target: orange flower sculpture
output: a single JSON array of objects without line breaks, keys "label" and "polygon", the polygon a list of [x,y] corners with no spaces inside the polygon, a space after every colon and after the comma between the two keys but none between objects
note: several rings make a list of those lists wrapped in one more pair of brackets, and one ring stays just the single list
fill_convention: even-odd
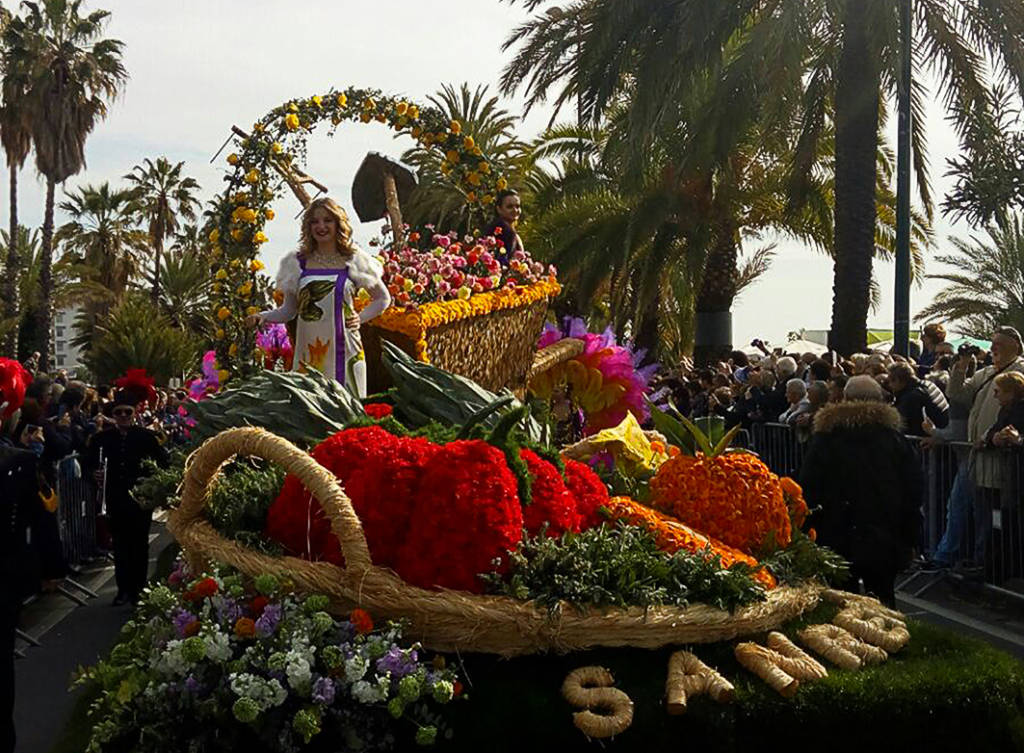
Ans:
[{"label": "orange flower sculpture", "polygon": [[[729,433],[712,449],[707,437],[689,421],[687,426],[702,449],[693,455],[681,454],[663,463],[650,483],[653,505],[688,525],[750,555],[768,546],[783,548],[790,544],[792,536],[791,520],[782,481],[756,456],[743,452],[727,453],[726,449],[735,431]],[[800,487],[789,481],[798,492]]]},{"label": "orange flower sculpture", "polygon": [[[654,535],[661,550],[669,554],[682,550],[694,553],[708,552],[719,557],[723,567],[728,568],[738,563],[743,563],[757,568],[759,564],[756,559],[738,550],[699,532],[671,517],[641,504],[627,497],[613,497],[605,505],[612,519],[643,527]],[[775,578],[764,568],[760,568],[753,575],[754,579],[767,588],[774,588],[777,584]]]}]

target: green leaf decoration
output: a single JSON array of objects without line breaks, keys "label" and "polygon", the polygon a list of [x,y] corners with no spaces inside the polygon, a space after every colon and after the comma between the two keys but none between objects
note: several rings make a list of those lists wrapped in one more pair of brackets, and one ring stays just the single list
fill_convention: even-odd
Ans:
[{"label": "green leaf decoration", "polygon": [[669,443],[680,448],[680,450],[689,455],[695,454],[697,448],[692,435],[685,425],[675,418],[652,403],[648,399],[648,403],[655,429],[663,435]]},{"label": "green leaf decoration", "polygon": [[316,280],[302,287],[298,295],[298,315],[302,320],[311,322],[320,321],[324,315],[324,311],[317,304],[335,289],[335,282],[328,280]]},{"label": "green leaf decoration", "polygon": [[681,417],[683,424],[690,432],[694,440],[697,444],[703,454],[707,457],[715,457],[714,448],[712,445],[707,433],[703,431],[694,423],[685,417]]}]

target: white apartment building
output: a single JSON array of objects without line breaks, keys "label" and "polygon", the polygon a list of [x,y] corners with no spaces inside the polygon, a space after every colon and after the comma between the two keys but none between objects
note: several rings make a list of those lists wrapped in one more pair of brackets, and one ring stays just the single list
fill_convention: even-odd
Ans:
[{"label": "white apartment building", "polygon": [[79,349],[71,345],[70,341],[74,336],[74,321],[79,310],[75,308],[56,309],[54,316],[52,339],[54,346],[54,361],[53,368],[58,369],[66,369],[69,374],[74,374],[75,370],[83,365],[80,359]]}]

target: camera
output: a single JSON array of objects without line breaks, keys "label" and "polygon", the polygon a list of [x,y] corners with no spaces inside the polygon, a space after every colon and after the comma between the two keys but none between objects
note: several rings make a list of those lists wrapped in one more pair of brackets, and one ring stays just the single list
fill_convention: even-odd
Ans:
[{"label": "camera", "polygon": [[973,356],[978,359],[982,351],[978,346],[965,342],[959,346],[958,351],[957,350],[959,356]]}]

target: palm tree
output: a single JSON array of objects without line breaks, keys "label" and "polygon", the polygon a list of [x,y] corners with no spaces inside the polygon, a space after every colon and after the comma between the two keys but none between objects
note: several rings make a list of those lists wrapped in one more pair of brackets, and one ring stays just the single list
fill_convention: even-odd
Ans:
[{"label": "palm tree", "polygon": [[[5,65],[0,88],[2,99],[0,106],[0,143],[4,150],[9,169],[9,238],[18,238],[18,174],[31,150],[31,138],[25,96],[24,82],[13,71]],[[4,318],[8,321],[17,321],[19,317],[18,273],[20,266],[17,243],[8,245],[6,261],[7,272],[2,292],[4,299]],[[14,327],[5,333],[2,345],[3,352],[13,354],[17,352],[18,327]],[[8,10],[0,8],[0,24],[5,31],[12,18]],[[0,31],[1,40],[4,32]],[[0,57],[6,64],[6,59]]]},{"label": "palm tree", "polygon": [[76,346],[87,349],[92,346],[95,327],[117,303],[140,272],[141,262],[147,251],[147,234],[136,227],[131,194],[128,190],[112,190],[106,182],[96,187],[87,185],[67,194],[59,208],[70,217],[55,233],[55,243],[62,251],[62,260],[71,265],[75,279],[67,293],[69,301],[83,309],[76,324],[78,335],[73,341]]},{"label": "palm tree", "polygon": [[4,67],[24,83],[25,101],[39,173],[46,177],[47,189],[42,238],[40,285],[44,302],[38,329],[41,369],[49,369],[53,302],[53,246],[55,187],[85,167],[84,145],[95,124],[107,115],[107,102],[115,97],[128,76],[121,62],[123,44],[118,40],[101,38],[103,26],[110,12],[99,10],[83,16],[80,12],[81,0],[42,0],[38,2],[23,2],[26,16],[13,19],[4,32]]},{"label": "palm tree", "polygon": [[[577,95],[590,118],[597,119],[625,86],[632,89],[631,131],[638,152],[675,116],[671,105],[708,80],[714,82],[701,118],[690,133],[693,145],[683,156],[699,165],[727,162],[756,122],[766,131],[795,123],[801,131],[792,157],[791,200],[798,205],[810,176],[817,170],[818,143],[828,125],[835,127],[835,154],[833,347],[845,354],[865,347],[876,224],[877,179],[874,159],[880,143],[881,103],[893,97],[900,67],[898,3],[885,0],[734,0],[629,1],[578,0],[565,8],[551,9],[515,30],[508,43],[524,43],[502,79],[506,87],[526,86],[531,102],[543,100],[555,87]],[[917,0],[914,23],[916,68],[937,71],[944,100],[962,135],[993,104],[985,72],[990,59],[997,74],[1024,92],[1024,19],[1018,0]],[[932,210],[922,112],[928,93],[919,80],[911,93],[916,125],[913,134],[918,188],[928,218]],[[578,42],[571,39],[571,26],[579,22],[583,32]],[[581,50],[570,65],[575,43]]]},{"label": "palm tree", "polygon": [[[498,97],[488,97],[488,87],[479,85],[474,92],[464,82],[458,90],[448,84],[427,100],[449,119],[460,121],[465,133],[472,136],[478,149],[488,157],[493,170],[506,176],[512,185],[518,185],[529,168],[528,145],[515,137],[514,130],[518,119],[500,106]],[[433,224],[443,231],[455,229],[466,233],[483,224],[489,218],[473,213],[475,204],[467,199],[467,195],[443,176],[443,156],[436,150],[418,146],[403,153],[402,161],[417,169],[419,184],[403,207],[403,214],[411,226]]]},{"label": "palm tree", "polygon": [[[183,227],[169,251],[162,259],[160,308],[175,327],[197,335],[211,335],[208,312],[211,305],[210,296],[212,289],[210,267],[196,225],[190,224]],[[155,277],[155,269],[149,268],[146,276],[149,281]]]},{"label": "palm tree", "polygon": [[192,177],[182,176],[183,162],[172,165],[166,157],[158,157],[155,163],[147,157],[142,165],[136,165],[125,178],[133,185],[132,194],[140,219],[147,224],[155,258],[152,281],[151,297],[154,302],[160,301],[160,277],[165,239],[176,232],[179,226],[179,217],[193,222],[200,204],[194,193],[201,187]]},{"label": "palm tree", "polygon": [[973,236],[970,241],[950,237],[955,253],[939,256],[936,260],[956,270],[929,275],[929,279],[943,280],[949,283],[917,316],[920,321],[937,320],[958,322],[958,328],[966,334],[978,337],[988,337],[999,326],[1010,325],[1024,330],[1024,216],[1003,214],[986,228],[990,242]]},{"label": "palm tree", "polygon": [[[30,329],[38,306],[38,280],[40,256],[38,231],[19,226],[15,244],[16,248],[12,251],[11,235],[6,231],[0,231],[0,251],[6,261],[3,270],[5,280],[17,280],[17,285],[14,294],[17,298],[17,314],[13,317],[5,317],[0,326],[5,341],[14,333],[13,340],[19,344],[19,349],[8,352],[21,360],[31,354],[31,343],[19,337],[26,328]],[[16,266],[10,266],[12,257],[16,260]]]}]

